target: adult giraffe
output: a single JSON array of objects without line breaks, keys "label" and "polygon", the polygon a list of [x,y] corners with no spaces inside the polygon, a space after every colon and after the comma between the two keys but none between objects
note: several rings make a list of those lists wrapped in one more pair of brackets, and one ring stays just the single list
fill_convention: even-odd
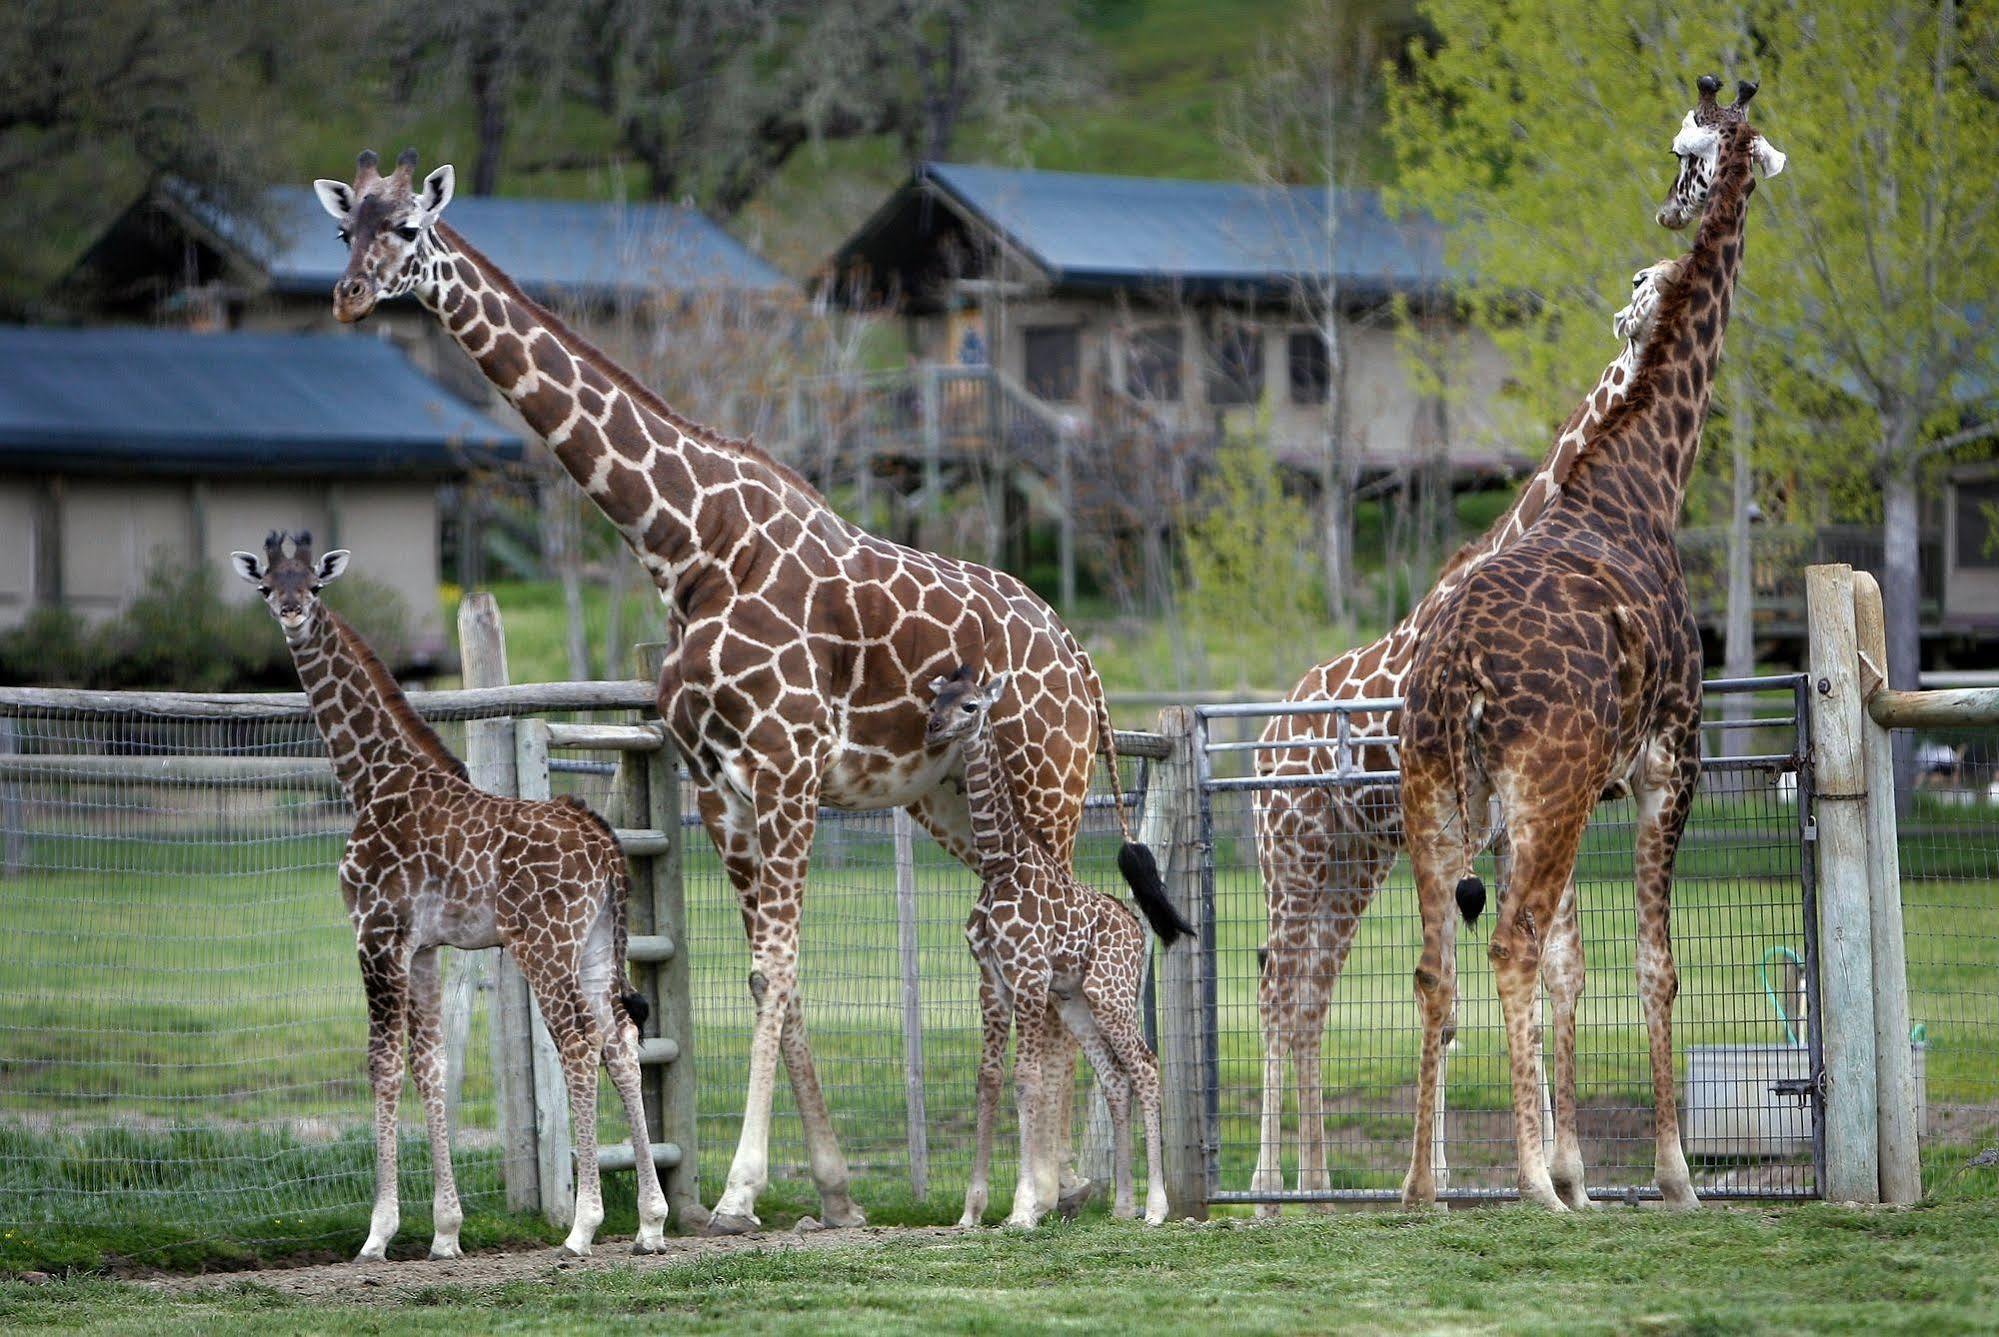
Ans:
[{"label": "adult giraffe", "polygon": [[[702,817],[737,894],[753,959],[749,985],[756,1011],[742,1134],[709,1230],[736,1234],[756,1227],[755,1200],[764,1186],[775,1067],[782,1056],[793,1087],[826,1224],[863,1225],[814,1067],[798,997],[799,926],[816,809],[904,807],[960,860],[977,869],[956,748],[925,737],[931,680],[966,662],[1011,672],[1014,691],[992,722],[1010,762],[1023,820],[1060,860],[1071,858],[1095,750],[1117,761],[1102,690],[1090,658],[1044,602],[1010,574],[882,541],[838,516],[804,480],[749,441],[732,439],[684,418],[523,291],[440,218],[453,193],[454,170],[442,165],[416,185],[414,149],[385,177],[367,152],[352,184],[320,179],[314,187],[351,254],[332,296],[340,321],[362,320],[382,298],[410,294],[438,317],[602,510],[652,577],[666,606],[673,643],[659,681],[660,712],[688,762]],[[1119,861],[1137,877],[1157,877],[1148,856]]]},{"label": "adult giraffe", "polygon": [[[1496,795],[1512,856],[1511,878],[1488,945],[1507,1030],[1521,1197],[1559,1210],[1589,1206],[1577,1133],[1573,1004],[1555,1014],[1553,1173],[1541,1145],[1537,977],[1575,911],[1574,864],[1589,816],[1605,791],[1626,788],[1636,795],[1637,974],[1653,1069],[1657,1185],[1669,1206],[1697,1206],[1678,1132],[1670,1021],[1678,981],[1670,947],[1669,910],[1674,859],[1700,774],[1701,648],[1674,536],[1709,402],[1741,258],[1754,160],[1781,171],[1783,157],[1759,143],[1744,111],[1756,85],[1744,81],[1732,107],[1716,105],[1719,80],[1708,75],[1674,145],[1681,171],[1658,220],[1677,228],[1706,206],[1692,249],[1655,315],[1653,335],[1625,400],[1597,429],[1562,492],[1526,536],[1478,566],[1444,599],[1412,665],[1403,716],[1403,813],[1423,924],[1423,948],[1414,979],[1423,1019],[1414,1147],[1402,1197],[1411,1205],[1434,1201],[1432,1134],[1444,1028],[1456,1001],[1453,896],[1468,923],[1482,910],[1486,891],[1470,869],[1488,799]],[[1572,967],[1580,986],[1579,942]]]},{"label": "adult giraffe", "polygon": [[[1256,804],[1256,846],[1268,914],[1268,931],[1260,958],[1258,1003],[1265,1051],[1259,1155],[1250,1186],[1256,1193],[1281,1193],[1283,1074],[1288,1057],[1298,1091],[1298,1191],[1329,1191],[1321,1067],[1326,1012],[1360,921],[1402,847],[1401,813],[1393,785],[1317,786],[1259,789]],[[1557,433],[1547,455],[1505,513],[1481,537],[1466,544],[1447,562],[1434,587],[1398,625],[1374,643],[1356,647],[1306,671],[1286,701],[1296,703],[1399,699],[1416,649],[1443,599],[1474,565],[1521,537],[1559,493],[1595,427],[1624,396],[1650,332],[1660,294],[1679,270],[1680,260],[1662,260],[1633,274],[1631,301],[1614,315],[1613,331],[1625,344]],[[1328,775],[1338,768],[1337,717],[1321,713],[1274,715],[1261,734],[1256,768],[1267,780]],[[1366,771],[1394,771],[1401,712],[1386,710],[1347,716],[1354,763]],[[1546,973],[1559,1008],[1575,979],[1552,965]],[[1576,925],[1558,925],[1563,941],[1573,941]],[[1277,1215],[1275,1202],[1258,1204],[1258,1215]]]}]

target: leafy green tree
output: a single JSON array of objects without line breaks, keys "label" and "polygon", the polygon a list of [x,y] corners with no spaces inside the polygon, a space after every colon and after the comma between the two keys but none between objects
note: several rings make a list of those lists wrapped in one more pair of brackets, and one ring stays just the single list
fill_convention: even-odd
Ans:
[{"label": "leafy green tree", "polygon": [[[1554,422],[1601,358],[1601,323],[1616,300],[1612,277],[1684,244],[1661,235],[1651,214],[1671,175],[1664,148],[1701,72],[1761,80],[1754,120],[1790,157],[1790,170],[1758,195],[1730,342],[1732,369],[1718,383],[1716,414],[1744,427],[1752,419],[1740,368],[1750,367],[1757,432],[1782,445],[1832,490],[1859,480],[1879,489],[1893,677],[1911,685],[1918,670],[1917,485],[1925,461],[1999,433],[1999,323],[1991,295],[1999,289],[1999,153],[1999,18],[1990,7],[1961,8],[1954,0],[1835,0],[1801,7],[1774,0],[1706,8],[1648,2],[1609,11],[1583,0],[1513,0],[1468,4],[1424,3],[1439,44],[1411,51],[1411,74],[1391,93],[1390,119],[1407,197],[1448,216],[1474,280],[1477,315],[1512,363],[1519,405],[1532,423]],[[1737,444],[1737,469],[1752,463],[1747,441]]]}]

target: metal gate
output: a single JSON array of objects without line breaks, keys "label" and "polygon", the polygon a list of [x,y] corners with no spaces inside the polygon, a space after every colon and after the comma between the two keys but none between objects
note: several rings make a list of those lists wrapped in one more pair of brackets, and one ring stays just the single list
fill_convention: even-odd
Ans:
[{"label": "metal gate", "polygon": [[[1255,829],[1259,809],[1278,803],[1400,805],[1394,738],[1383,735],[1399,700],[1214,705],[1195,710],[1193,746],[1205,961],[1202,1138],[1210,1203],[1395,1202],[1409,1157],[1419,1025],[1411,978],[1422,934],[1406,860],[1397,858],[1370,899],[1365,872],[1332,848],[1316,896],[1271,907]],[[1805,675],[1707,682],[1706,770],[1678,859],[1672,928],[1680,985],[1673,1030],[1683,1138],[1698,1194],[1711,1199],[1817,1198],[1825,1177],[1818,1007],[1811,774]],[[1633,972],[1635,915],[1630,888],[1634,803],[1628,797],[1599,805],[1576,866],[1588,981],[1577,1014],[1578,1119],[1592,1197],[1616,1202],[1654,1198],[1650,1068]],[[1480,930],[1460,931],[1458,1028],[1448,1059],[1440,1198],[1462,1201],[1516,1197],[1506,1040]],[[1294,1013],[1291,1035],[1316,1034],[1323,1052],[1317,1081],[1284,1061],[1274,1157],[1282,1178],[1255,1174],[1264,1137],[1265,1034],[1278,1035],[1259,1005],[1260,959],[1273,912],[1304,924],[1314,951],[1293,956],[1279,998],[1295,1006],[1319,991],[1324,1009]],[[1259,774],[1260,732],[1275,715],[1315,716],[1295,774]],[[1317,1145],[1324,1168],[1300,1178],[1300,1152]],[[1350,943],[1341,969],[1330,944],[1343,937]]]}]

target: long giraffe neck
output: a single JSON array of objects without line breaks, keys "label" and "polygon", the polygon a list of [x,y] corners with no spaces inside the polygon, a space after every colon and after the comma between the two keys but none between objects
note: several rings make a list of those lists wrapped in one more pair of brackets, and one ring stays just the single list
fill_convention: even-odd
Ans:
[{"label": "long giraffe neck", "polygon": [[999,756],[997,740],[988,714],[964,743],[965,770],[964,783],[974,846],[978,855],[981,877],[989,883],[1014,871],[1020,861],[1027,856],[1035,841],[1022,823],[1014,789]]},{"label": "long giraffe neck", "polygon": [[768,534],[774,515],[788,514],[835,542],[846,527],[803,480],[750,443],[729,440],[678,415],[597,348],[526,296],[507,276],[447,225],[440,223],[429,233],[419,261],[429,270],[416,294],[550,447],[563,467],[610,520],[668,598],[684,608],[694,589],[728,581],[731,564],[740,560],[744,537]]},{"label": "long giraffe neck", "polygon": [[1716,176],[1694,243],[1678,279],[1667,291],[1654,318],[1653,331],[1625,404],[1592,435],[1583,467],[1574,471],[1569,494],[1587,509],[1640,516],[1670,529],[1677,521],[1709,406],[1743,253],[1747,202],[1754,189],[1751,150],[1753,131],[1742,122],[1723,128]]},{"label": "long giraffe neck", "polygon": [[358,634],[331,610],[321,606],[307,634],[289,647],[339,784],[357,811],[365,809],[391,772],[443,769],[464,778],[464,768],[413,708],[390,673]]},{"label": "long giraffe neck", "polygon": [[[1413,628],[1423,625],[1480,562],[1518,541],[1560,495],[1579,462],[1590,450],[1595,429],[1625,399],[1649,341],[1627,340],[1616,357],[1605,366],[1594,386],[1563,423],[1541,465],[1530,475],[1509,507],[1481,536],[1465,544],[1445,564],[1432,588],[1404,622]],[[1384,663],[1383,669],[1395,679],[1383,685],[1381,695],[1393,695],[1400,690],[1400,669],[1406,669],[1406,656],[1395,663]]]}]

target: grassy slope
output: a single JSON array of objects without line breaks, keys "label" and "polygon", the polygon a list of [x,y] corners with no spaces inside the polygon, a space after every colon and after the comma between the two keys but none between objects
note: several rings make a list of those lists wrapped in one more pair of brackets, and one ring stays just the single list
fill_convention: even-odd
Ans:
[{"label": "grassy slope", "polygon": [[1427,1217],[1369,1214],[1268,1229],[1167,1227],[1155,1233],[1109,1221],[1047,1228],[1030,1236],[993,1233],[941,1243],[881,1242],[834,1250],[744,1254],[668,1268],[621,1268],[476,1292],[439,1287],[398,1308],[284,1298],[254,1285],[174,1300],[135,1286],[96,1281],[0,1287],[0,1323],[14,1330],[51,1328],[156,1334],[286,1330],[383,1332],[708,1330],[750,1333],[1009,1332],[1066,1328],[1250,1334],[1331,1330],[1723,1333],[1745,1331],[1994,1331],[1999,1289],[1989,1262],[1999,1248],[1999,1206],[1983,1201],[1894,1213],[1811,1207],[1775,1212],[1711,1211],[1685,1217],[1615,1211],[1587,1221],[1516,1210]]}]

